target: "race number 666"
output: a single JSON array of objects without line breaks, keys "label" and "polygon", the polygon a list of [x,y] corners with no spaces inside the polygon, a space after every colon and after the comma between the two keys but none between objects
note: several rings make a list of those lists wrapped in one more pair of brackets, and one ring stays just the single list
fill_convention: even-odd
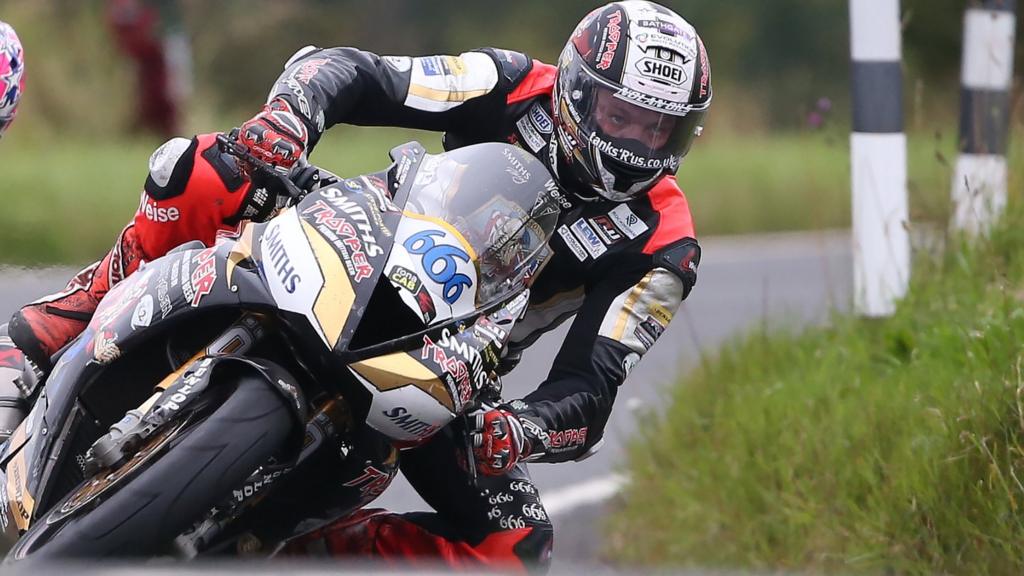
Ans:
[{"label": "race number 666", "polygon": [[457,272],[457,259],[465,263],[471,262],[468,254],[460,248],[445,244],[436,244],[434,237],[444,237],[445,233],[438,230],[425,230],[413,234],[402,245],[412,254],[421,256],[423,268],[430,279],[439,284],[443,285],[443,298],[449,305],[453,305],[460,297],[465,287],[472,286],[472,281],[467,275]]}]

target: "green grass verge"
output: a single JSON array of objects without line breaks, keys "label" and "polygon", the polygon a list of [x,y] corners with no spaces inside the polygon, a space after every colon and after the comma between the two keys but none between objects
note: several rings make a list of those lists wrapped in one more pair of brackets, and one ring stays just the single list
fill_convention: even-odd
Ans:
[{"label": "green grass verge", "polygon": [[892,318],[877,322],[837,315],[827,328],[810,329],[802,333],[758,331],[728,345],[674,388],[664,413],[653,418],[630,447],[628,470],[634,480],[624,494],[622,509],[609,522],[610,555],[623,563],[836,572],[992,574],[1024,574],[1024,348],[1024,214],[1018,206],[991,240],[973,247],[955,246],[931,262],[918,258],[910,293]]},{"label": "green grass verge", "polygon": [[[147,139],[85,142],[17,132],[16,128],[0,142],[0,192],[5,208],[0,214],[0,262],[23,264],[82,263],[102,254],[135,211],[146,172],[148,156],[161,142]],[[848,136],[811,133],[743,136],[720,132],[701,140],[680,170],[679,181],[687,193],[699,235],[846,227],[850,221]],[[341,127],[330,131],[313,155],[313,161],[344,175],[379,169],[387,163],[387,150],[397,144],[417,137],[433,151],[439,150],[439,137],[433,133],[374,128]],[[936,157],[953,157],[954,142],[923,135],[910,138],[909,159],[912,216],[917,220],[946,221],[951,169]],[[1019,146],[1012,155],[1015,173],[1024,172]]]}]

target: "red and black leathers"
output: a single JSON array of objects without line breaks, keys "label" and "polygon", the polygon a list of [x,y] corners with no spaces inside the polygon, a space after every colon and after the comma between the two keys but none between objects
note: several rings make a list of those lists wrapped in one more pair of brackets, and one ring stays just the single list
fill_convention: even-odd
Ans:
[{"label": "red and black leathers", "polygon": [[112,250],[101,260],[87,267],[74,277],[63,291],[45,297],[17,311],[10,321],[10,337],[24,353],[40,367],[48,368],[50,357],[84,330],[100,301],[115,284],[136,270],[143,261],[155,259],[181,243],[196,240],[212,245],[219,230],[235,227],[244,219],[264,219],[274,209],[273,200],[263,191],[252,188],[231,157],[219,153],[213,133],[191,139],[175,138],[162,145],[150,158],[149,172],[136,216],[118,237]]},{"label": "red and black leathers", "polygon": [[[513,333],[508,358],[514,358],[541,335],[575,314],[576,318],[546,380],[531,394],[501,407],[519,418],[529,441],[528,461],[558,462],[581,458],[599,442],[618,389],[632,368],[661,335],[695,282],[700,253],[686,199],[673,177],[662,178],[647,195],[625,203],[581,199],[588,190],[563,176],[555,193],[563,211],[552,244],[555,254],[533,285],[530,308]],[[384,57],[351,48],[308,49],[291,58],[268,98],[285,100],[307,125],[307,151],[312,151],[324,130],[338,123],[399,126],[443,131],[447,149],[485,141],[509,141],[524,147],[560,174],[551,145],[551,93],[556,69],[519,53],[489,48],[456,56]],[[481,476],[475,489],[455,459],[456,445],[443,433],[425,446],[402,453],[402,470],[437,513],[424,515],[359,514],[301,539],[291,550],[323,549],[334,554],[372,552],[380,557],[396,559],[425,553],[455,565],[485,564],[506,567],[545,568],[551,547],[551,524],[522,465],[503,476]],[[134,226],[146,259],[158,257],[179,242],[197,239],[211,244],[218,229],[235,226],[240,219],[264,219],[275,204],[241,176],[233,162],[218,153],[211,134],[190,141],[172,140],[164,154],[174,163],[154,161]]]}]

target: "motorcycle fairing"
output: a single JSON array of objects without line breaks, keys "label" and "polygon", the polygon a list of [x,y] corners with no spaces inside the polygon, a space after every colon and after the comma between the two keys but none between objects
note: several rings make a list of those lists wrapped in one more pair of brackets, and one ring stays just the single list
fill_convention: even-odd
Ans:
[{"label": "motorcycle fairing", "polygon": [[[156,335],[164,335],[189,318],[211,308],[228,306],[267,309],[274,303],[257,275],[240,267],[235,239],[221,239],[215,247],[175,252],[149,263],[113,288],[101,302],[87,328],[60,356],[34,406],[0,454],[0,491],[0,527],[6,514],[10,519],[8,537],[27,529],[37,509],[45,509],[53,486],[50,475],[70,456],[67,452],[68,431],[72,430],[82,408],[76,400],[105,370],[122,356],[146,344]],[[230,284],[225,280],[229,261],[234,268]],[[150,390],[140,390],[140,402]]]},{"label": "motorcycle fairing", "polygon": [[528,289],[490,314],[479,316],[474,324],[461,330],[444,327],[430,334],[422,334],[422,346],[411,352],[398,352],[357,362],[350,366],[350,371],[372,396],[366,420],[369,425],[405,448],[421,444],[454,419],[472,399],[491,383],[493,371],[498,365],[500,352],[505,345],[515,321],[521,317],[529,301]]}]

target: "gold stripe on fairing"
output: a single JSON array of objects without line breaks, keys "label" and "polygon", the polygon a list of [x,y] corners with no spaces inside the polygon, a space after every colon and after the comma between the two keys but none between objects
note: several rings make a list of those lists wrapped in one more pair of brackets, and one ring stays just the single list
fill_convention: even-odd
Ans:
[{"label": "gold stripe on fairing", "polygon": [[432,397],[451,412],[455,411],[454,401],[446,386],[442,383],[438,376],[407,353],[395,353],[389,355],[373,358],[353,364],[351,368],[382,392],[409,386],[413,386],[420,389]]},{"label": "gold stripe on fairing", "polygon": [[436,89],[416,84],[410,84],[408,94],[429,100],[439,102],[464,102],[469,99],[484,95],[491,92],[491,88],[465,91]]},{"label": "gold stripe on fairing", "polygon": [[319,266],[325,283],[319,293],[312,309],[314,317],[319,324],[329,346],[333,349],[337,344],[355,299],[355,294],[341,258],[325,238],[304,220],[300,220],[305,234],[309,242]]},{"label": "gold stripe on fairing", "polygon": [[626,327],[629,316],[632,314],[637,301],[643,293],[647,285],[653,276],[654,270],[646,274],[631,292],[624,303],[612,333],[612,338],[617,341],[621,341]]},{"label": "gold stripe on fairing", "polygon": [[15,523],[21,531],[27,530],[30,524],[30,519],[35,507],[35,500],[27,489],[28,468],[26,464],[26,453],[23,448],[8,465],[6,472],[7,486],[8,508],[13,516]]},{"label": "gold stripe on fairing", "polygon": [[235,267],[240,263],[252,257],[252,242],[254,230],[254,224],[248,222],[243,228],[240,238],[235,242],[228,256],[226,266],[226,283],[230,286]]}]

